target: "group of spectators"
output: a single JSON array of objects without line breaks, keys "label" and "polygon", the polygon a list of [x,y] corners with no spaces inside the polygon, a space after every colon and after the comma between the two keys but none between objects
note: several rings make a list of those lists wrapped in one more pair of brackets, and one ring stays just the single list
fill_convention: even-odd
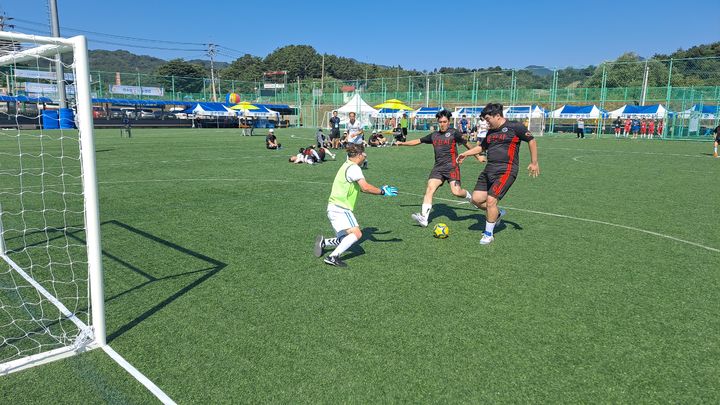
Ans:
[{"label": "group of spectators", "polygon": [[652,139],[656,135],[662,136],[664,131],[663,124],[663,120],[628,118],[623,122],[619,116],[613,123],[616,138],[621,137],[621,128],[622,130],[622,136],[627,137],[631,134],[633,135],[632,139],[637,139],[638,135],[642,138]]}]

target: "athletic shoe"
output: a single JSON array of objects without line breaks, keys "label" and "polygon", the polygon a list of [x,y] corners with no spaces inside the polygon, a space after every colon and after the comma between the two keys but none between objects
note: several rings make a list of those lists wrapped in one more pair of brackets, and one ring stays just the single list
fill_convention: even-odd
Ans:
[{"label": "athletic shoe", "polygon": [[715,152],[713,156],[716,158],[718,158],[719,157],[717,152]]},{"label": "athletic shoe", "polygon": [[481,245],[485,245],[489,244],[494,241],[494,236],[484,231],[481,239],[480,242]]},{"label": "athletic shoe", "polygon": [[315,257],[321,257],[323,253],[323,249],[325,246],[324,239],[323,235],[318,235],[316,238],[314,246],[314,253]]},{"label": "athletic shoe", "polygon": [[414,219],[419,225],[423,227],[427,227],[428,226],[428,222],[427,218],[426,218],[419,213],[415,213],[411,215],[412,219]]},{"label": "athletic shoe", "polygon": [[324,263],[334,266],[339,267],[347,267],[347,264],[341,260],[336,256],[328,256],[324,259]]}]

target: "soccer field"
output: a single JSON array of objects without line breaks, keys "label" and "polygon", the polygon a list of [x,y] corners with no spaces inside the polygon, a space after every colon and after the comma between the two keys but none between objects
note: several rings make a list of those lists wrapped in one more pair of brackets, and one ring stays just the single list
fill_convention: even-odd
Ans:
[{"label": "soccer field", "polygon": [[[541,176],[533,180],[524,172],[530,157],[525,143],[520,148],[521,169],[517,181],[500,205],[509,211],[491,246],[478,245],[484,225],[483,213],[451,195],[446,185],[437,191],[430,224],[448,223],[450,237],[441,241],[409,218],[419,210],[433,158],[432,146],[369,149],[367,180],[374,185],[392,184],[401,190],[396,199],[360,194],[355,212],[365,237],[344,256],[348,269],[330,267],[311,254],[314,236],[333,234],[325,212],[330,185],[344,157],[315,166],[288,164],[288,157],[314,141],[313,129],[278,129],[282,151],[265,150],[263,136],[240,137],[237,130],[189,129],[183,130],[133,129],[133,138],[120,138],[117,130],[96,131],[108,343],[178,403],[375,403],[400,402],[549,403],[646,402],[720,403],[720,210],[720,159],[713,159],[711,143],[600,139],[577,140],[566,135],[537,138]],[[101,350],[0,378],[0,403],[148,403],[155,399]],[[483,165],[470,158],[461,166],[465,186],[472,188]]]}]

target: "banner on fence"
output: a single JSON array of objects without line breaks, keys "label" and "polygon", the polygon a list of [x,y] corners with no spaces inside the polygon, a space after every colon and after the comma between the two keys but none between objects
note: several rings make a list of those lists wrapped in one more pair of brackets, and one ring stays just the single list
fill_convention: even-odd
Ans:
[{"label": "banner on fence", "polygon": [[109,92],[116,94],[134,95],[157,96],[164,96],[164,88],[154,87],[145,87],[122,85],[109,85]]}]

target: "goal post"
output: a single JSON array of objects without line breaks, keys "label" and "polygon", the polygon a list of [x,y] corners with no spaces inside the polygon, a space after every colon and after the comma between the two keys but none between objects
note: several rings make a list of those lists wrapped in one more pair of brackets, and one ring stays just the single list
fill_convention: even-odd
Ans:
[{"label": "goal post", "polygon": [[[4,92],[11,100],[0,106],[0,171],[0,310],[0,376],[106,345],[100,227],[87,42],[85,37],[59,38],[0,32],[0,65],[0,71],[8,85]],[[43,92],[57,90],[57,78],[51,70],[60,54],[73,85],[68,88],[68,98],[74,105],[74,110],[55,110]],[[68,120],[56,130],[50,124],[53,110],[57,121]]]}]

